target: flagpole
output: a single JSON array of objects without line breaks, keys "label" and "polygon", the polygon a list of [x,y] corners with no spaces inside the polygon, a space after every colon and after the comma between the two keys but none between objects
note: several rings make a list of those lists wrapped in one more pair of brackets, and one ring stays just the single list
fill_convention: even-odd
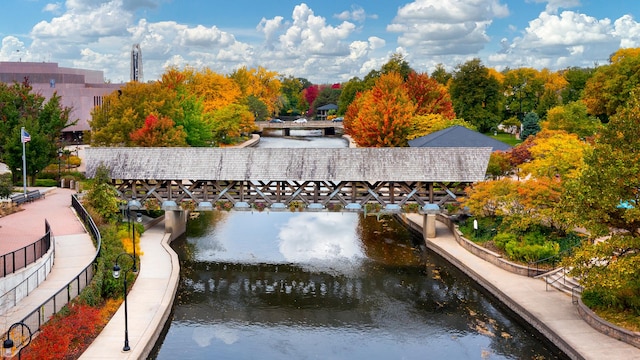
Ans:
[{"label": "flagpole", "polygon": [[21,138],[23,154],[23,187],[24,195],[28,194],[27,193],[27,187],[26,168],[26,158],[25,143],[26,143],[23,138],[25,130],[24,131],[24,127],[22,127],[21,132]]}]

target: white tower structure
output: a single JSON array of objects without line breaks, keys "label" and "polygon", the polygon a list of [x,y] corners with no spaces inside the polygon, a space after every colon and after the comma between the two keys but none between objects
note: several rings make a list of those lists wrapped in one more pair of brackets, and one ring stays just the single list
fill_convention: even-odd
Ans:
[{"label": "white tower structure", "polygon": [[142,54],[141,53],[140,44],[134,44],[132,48],[131,55],[131,81],[143,82]]}]

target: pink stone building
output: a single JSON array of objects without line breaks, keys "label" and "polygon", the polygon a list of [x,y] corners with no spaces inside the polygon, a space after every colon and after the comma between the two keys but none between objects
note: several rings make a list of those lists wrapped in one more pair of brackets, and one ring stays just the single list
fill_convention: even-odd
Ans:
[{"label": "pink stone building", "polygon": [[68,142],[82,143],[82,133],[90,130],[89,123],[91,112],[96,105],[102,104],[103,97],[121,88],[125,84],[109,84],[104,82],[103,71],[59,67],[57,63],[33,62],[0,62],[0,81],[6,83],[23,82],[27,77],[34,91],[44,96],[47,100],[56,92],[61,98],[62,105],[72,108],[70,120],[78,120],[77,124],[69,127],[60,135]]}]

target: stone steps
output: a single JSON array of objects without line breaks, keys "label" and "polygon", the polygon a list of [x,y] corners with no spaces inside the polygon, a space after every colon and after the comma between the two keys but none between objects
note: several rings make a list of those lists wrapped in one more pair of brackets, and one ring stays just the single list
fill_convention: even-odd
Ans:
[{"label": "stone steps", "polygon": [[547,285],[547,288],[551,287],[570,295],[574,294],[575,292],[580,293],[582,292],[582,288],[579,284],[578,280],[568,275],[569,269],[562,267],[560,267],[537,277],[544,280]]}]

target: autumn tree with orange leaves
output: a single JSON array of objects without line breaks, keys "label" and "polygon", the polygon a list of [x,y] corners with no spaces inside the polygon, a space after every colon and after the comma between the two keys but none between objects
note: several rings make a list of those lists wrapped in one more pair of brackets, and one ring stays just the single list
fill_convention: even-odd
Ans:
[{"label": "autumn tree with orange leaves", "polygon": [[344,122],[345,133],[351,136],[358,146],[367,147],[394,147],[407,146],[407,138],[411,124],[411,119],[415,112],[415,106],[403,85],[403,78],[398,73],[388,73],[380,76],[371,90],[359,94],[347,109]]},{"label": "autumn tree with orange leaves", "polygon": [[413,72],[409,74],[404,86],[407,88],[407,93],[416,106],[416,110],[415,115],[441,114],[444,118],[451,120],[456,117],[450,95],[444,86],[439,83],[433,78],[424,73],[418,74]]},{"label": "autumn tree with orange leaves", "polygon": [[146,119],[143,127],[133,132],[130,136],[135,146],[148,147],[175,147],[186,146],[186,135],[181,126],[175,127],[175,122],[167,117],[158,117],[152,113]]},{"label": "autumn tree with orange leaves", "polygon": [[347,109],[344,124],[346,133],[350,135],[359,146],[381,147],[386,146],[407,146],[409,140],[455,125],[470,126],[463,121],[456,118],[452,102],[446,87],[439,83],[434,79],[425,74],[409,73],[406,81],[397,73],[391,72],[382,75],[377,79],[372,89],[360,93]]}]

